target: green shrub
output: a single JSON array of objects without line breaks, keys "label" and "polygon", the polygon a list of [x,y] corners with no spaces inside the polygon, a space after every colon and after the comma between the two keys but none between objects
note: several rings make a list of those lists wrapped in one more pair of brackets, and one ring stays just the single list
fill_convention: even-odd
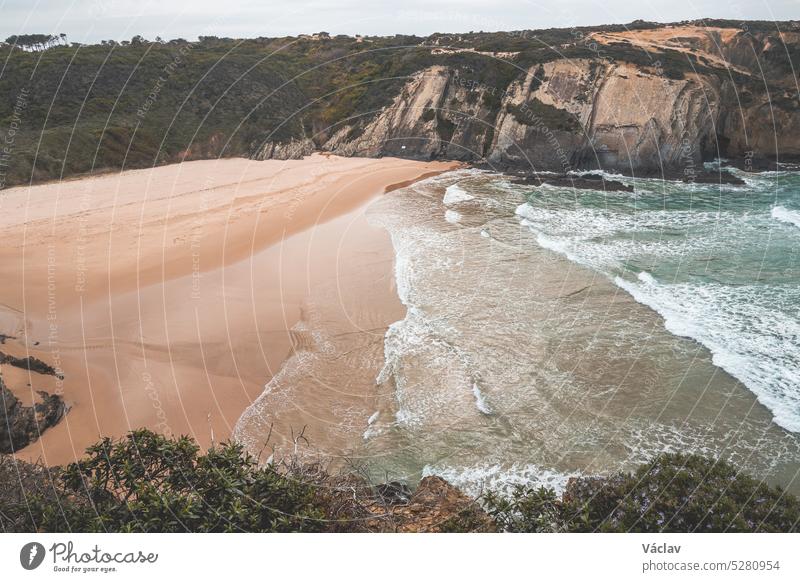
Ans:
[{"label": "green shrub", "polygon": [[37,495],[28,500],[28,527],[39,531],[118,532],[213,532],[237,531],[258,532],[320,532],[325,526],[325,512],[316,497],[314,486],[277,470],[271,464],[260,468],[253,457],[243,452],[240,445],[227,443],[200,454],[199,447],[189,438],[170,439],[147,430],[137,430],[117,442],[107,438],[87,449],[87,457],[67,466],[55,480],[56,504],[51,496]]},{"label": "green shrub", "polygon": [[523,533],[548,532],[559,531],[561,519],[561,510],[558,498],[554,490],[543,487],[536,488],[517,485],[508,497],[494,492],[489,492],[484,497],[484,503],[488,512],[496,522],[501,530],[505,531]]},{"label": "green shrub", "polygon": [[[81,532],[287,532],[394,531],[396,516],[377,500],[374,487],[357,475],[334,477],[316,466],[300,465],[261,466],[237,444],[224,443],[203,454],[189,437],[171,439],[146,430],[138,430],[119,440],[104,439],[88,449],[84,458],[61,469],[15,461],[11,456],[0,455],[0,531]],[[447,532],[497,531],[522,532],[797,532],[800,527],[800,501],[794,496],[737,471],[731,464],[694,455],[664,454],[631,473],[620,473],[607,477],[584,477],[570,480],[563,495],[544,487],[518,486],[507,496],[490,491],[479,499],[489,517],[476,504],[458,505],[437,530]],[[433,502],[421,500],[410,515],[421,523],[442,511],[444,501],[433,496]]]},{"label": "green shrub", "polygon": [[567,111],[542,102],[535,98],[533,98],[521,105],[509,105],[508,110],[512,115],[516,121],[524,125],[533,126],[541,124],[552,131],[560,130],[573,132],[580,130],[580,126],[575,115]]},{"label": "green shrub", "polygon": [[474,505],[467,507],[447,519],[440,524],[438,528],[438,533],[495,533],[499,531],[497,527],[486,515],[479,507]]},{"label": "green shrub", "polygon": [[800,526],[800,503],[797,498],[777,487],[771,487],[747,475],[741,474],[731,465],[723,461],[713,461],[697,455],[664,454],[630,474],[622,473],[604,478],[581,478],[571,480],[560,500],[552,490],[518,486],[508,498],[492,492],[483,498],[487,510],[505,531],[526,532],[561,531],[584,532],[796,532]]},{"label": "green shrub", "polygon": [[437,121],[436,131],[443,142],[448,143],[451,141],[457,125],[442,115],[437,113],[436,117]]}]

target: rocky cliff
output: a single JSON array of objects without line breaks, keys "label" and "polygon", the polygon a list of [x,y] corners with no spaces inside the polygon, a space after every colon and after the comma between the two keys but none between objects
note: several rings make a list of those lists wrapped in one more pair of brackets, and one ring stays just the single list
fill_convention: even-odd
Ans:
[{"label": "rocky cliff", "polygon": [[366,124],[342,126],[321,148],[342,155],[378,156],[382,155],[484,161],[500,169],[567,171],[580,168],[598,168],[627,172],[698,172],[703,161],[726,156],[742,163],[796,161],[800,156],[800,113],[795,75],[771,64],[776,48],[797,53],[800,34],[787,34],[782,43],[763,34],[755,37],[742,30],[687,26],[663,28],[638,34],[599,34],[592,37],[593,58],[561,58],[517,68],[517,75],[506,87],[489,86],[477,80],[468,67],[433,65],[413,75],[393,101]]}]

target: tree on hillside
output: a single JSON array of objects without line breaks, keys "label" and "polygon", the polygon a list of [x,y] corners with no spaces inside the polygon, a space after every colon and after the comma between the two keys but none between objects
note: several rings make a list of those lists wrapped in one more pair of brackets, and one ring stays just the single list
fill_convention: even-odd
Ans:
[{"label": "tree on hillside", "polygon": [[60,44],[67,45],[66,34],[62,33],[58,35],[40,34],[14,35],[7,38],[5,42],[8,44],[15,45],[25,50],[32,50],[37,51],[46,50]]}]

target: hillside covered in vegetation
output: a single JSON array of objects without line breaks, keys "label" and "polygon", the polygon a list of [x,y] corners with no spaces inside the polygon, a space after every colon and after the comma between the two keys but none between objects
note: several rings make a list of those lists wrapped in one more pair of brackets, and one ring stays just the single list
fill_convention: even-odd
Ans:
[{"label": "hillside covered in vegetation", "polygon": [[447,35],[376,37],[314,35],[280,38],[235,39],[202,37],[197,41],[134,38],[124,43],[109,41],[90,46],[71,44],[63,36],[31,35],[10,38],[0,46],[0,140],[0,187],[100,171],[139,168],[184,160],[232,156],[289,159],[321,149],[343,155],[449,158],[524,170],[607,167],[633,171],[676,169],[721,155],[756,167],[800,159],[800,126],[796,74],[800,61],[800,25],[796,23],[706,21],[665,25],[643,22],[603,27]]}]

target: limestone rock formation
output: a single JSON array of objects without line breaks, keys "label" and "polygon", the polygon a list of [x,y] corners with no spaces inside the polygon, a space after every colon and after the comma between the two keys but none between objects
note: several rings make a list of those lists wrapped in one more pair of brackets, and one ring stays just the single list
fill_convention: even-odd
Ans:
[{"label": "limestone rock formation", "polygon": [[[376,157],[386,155],[424,159],[439,158],[486,162],[497,169],[569,171],[575,169],[601,169],[631,173],[697,174],[702,171],[702,162],[720,156],[742,159],[800,159],[800,118],[792,74],[762,63],[777,44],[765,37],[731,29],[710,30],[689,26],[679,29],[658,29],[630,34],[597,34],[595,40],[624,58],[606,58],[599,50],[597,58],[561,58],[519,69],[517,77],[500,90],[470,80],[468,71],[457,66],[433,65],[413,75],[393,101],[366,124],[344,125],[320,147],[339,155]],[[634,62],[645,48],[653,53],[645,63]],[[800,34],[788,33],[784,41],[800,43]],[[762,58],[751,58],[760,49]]]},{"label": "limestone rock formation", "polygon": [[293,139],[285,143],[273,141],[266,142],[257,146],[251,155],[252,159],[260,160],[271,159],[285,160],[292,159],[298,159],[311,154],[315,151],[315,146],[312,140],[307,137],[302,139]]}]

